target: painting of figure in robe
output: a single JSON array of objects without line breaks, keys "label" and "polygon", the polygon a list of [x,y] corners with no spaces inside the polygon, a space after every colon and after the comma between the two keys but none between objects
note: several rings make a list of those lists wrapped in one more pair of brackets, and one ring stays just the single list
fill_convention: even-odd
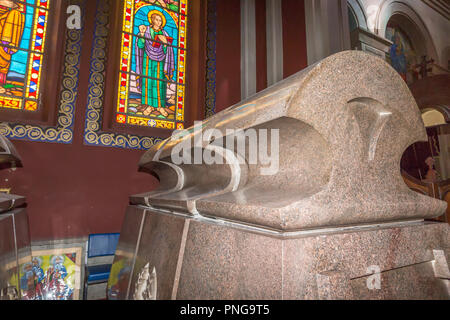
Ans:
[{"label": "painting of figure in robe", "polygon": [[169,9],[174,11],[178,11],[179,9],[179,3],[178,1],[170,0],[149,0],[149,3],[154,4],[159,4],[161,7]]},{"label": "painting of figure in robe", "polygon": [[[178,88],[178,68],[180,52],[179,35],[180,14],[161,5],[164,1],[159,2],[155,0],[152,4],[148,0],[135,3],[135,11],[131,30],[134,35],[131,44],[131,48],[128,104],[125,112],[131,116],[151,118],[147,121],[159,120],[164,121],[171,121],[175,120],[177,94]],[[127,56],[122,54],[122,63]]]},{"label": "painting of figure in robe", "polygon": [[11,67],[12,57],[18,52],[18,48],[20,45],[24,31],[25,25],[25,17],[19,9],[19,5],[17,1],[9,0],[0,0],[0,39],[1,43],[0,54],[0,93],[5,93],[6,90],[5,85],[7,82],[7,77]]}]

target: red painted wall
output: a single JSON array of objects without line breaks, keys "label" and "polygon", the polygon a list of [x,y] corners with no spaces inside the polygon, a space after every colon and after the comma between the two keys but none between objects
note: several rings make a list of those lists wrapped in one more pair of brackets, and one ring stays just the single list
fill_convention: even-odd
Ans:
[{"label": "red painted wall", "polygon": [[285,78],[307,67],[306,28],[304,0],[283,0],[282,3],[283,31],[283,49],[284,71],[284,76]]},{"label": "red painted wall", "polygon": [[223,110],[232,105],[239,102],[241,97],[240,64],[241,47],[240,24],[240,0],[217,0],[217,31],[216,35],[217,39],[216,48],[216,112]]}]

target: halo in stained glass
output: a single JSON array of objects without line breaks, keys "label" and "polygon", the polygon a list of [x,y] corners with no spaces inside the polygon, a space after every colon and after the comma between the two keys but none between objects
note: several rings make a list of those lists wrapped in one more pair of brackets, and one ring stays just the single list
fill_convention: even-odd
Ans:
[{"label": "halo in stained glass", "polygon": [[187,0],[142,0],[130,1],[125,0],[123,4],[122,45],[121,49],[116,118],[117,123],[173,130],[183,128],[184,118],[186,45],[187,7]]},{"label": "halo in stained glass", "polygon": [[31,111],[38,110],[40,95],[40,86],[42,69],[45,52],[45,44],[49,12],[50,4],[50,0],[3,0],[0,4],[0,108],[8,108]]}]

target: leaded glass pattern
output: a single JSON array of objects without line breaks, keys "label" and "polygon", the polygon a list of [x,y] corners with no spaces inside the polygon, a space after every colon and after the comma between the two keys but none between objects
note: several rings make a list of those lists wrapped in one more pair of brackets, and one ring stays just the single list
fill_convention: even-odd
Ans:
[{"label": "leaded glass pattern", "polygon": [[185,111],[184,105],[185,97],[186,32],[187,22],[187,0],[124,0],[122,35],[116,120],[118,123],[159,128],[168,129],[184,129]]}]

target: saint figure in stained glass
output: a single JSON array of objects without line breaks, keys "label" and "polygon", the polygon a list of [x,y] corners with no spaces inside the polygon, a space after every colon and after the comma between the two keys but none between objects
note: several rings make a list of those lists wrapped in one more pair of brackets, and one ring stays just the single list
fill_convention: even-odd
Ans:
[{"label": "saint figure in stained glass", "polygon": [[11,58],[18,50],[16,49],[19,45],[21,41],[24,30],[25,20],[25,16],[18,10],[19,6],[16,1],[10,0],[0,0],[0,39],[1,43],[0,56],[0,85],[6,84],[6,80],[11,64]]},{"label": "saint figure in stained glass", "polygon": [[174,49],[170,46],[174,40],[164,29],[166,22],[165,16],[159,10],[151,10],[148,15],[150,26],[142,25],[139,26],[140,36],[136,42],[136,72],[141,75],[137,81],[138,87],[141,91],[142,95],[141,103],[144,108],[143,115],[150,115],[153,109],[157,109],[165,118],[169,115],[165,109],[166,105],[167,82],[173,78],[175,67]]}]

